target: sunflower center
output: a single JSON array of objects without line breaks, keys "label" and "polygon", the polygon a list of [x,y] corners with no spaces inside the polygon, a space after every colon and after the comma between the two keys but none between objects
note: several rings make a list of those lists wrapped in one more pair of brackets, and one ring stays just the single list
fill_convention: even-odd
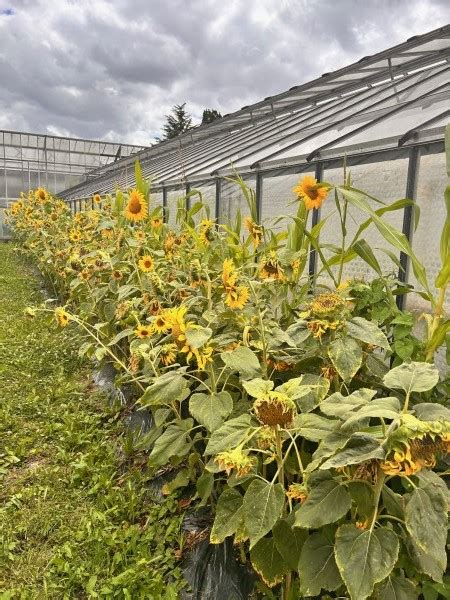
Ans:
[{"label": "sunflower center", "polygon": [[133,214],[139,214],[141,211],[141,203],[139,199],[140,198],[133,197],[135,198],[131,198],[129,203],[128,210]]}]

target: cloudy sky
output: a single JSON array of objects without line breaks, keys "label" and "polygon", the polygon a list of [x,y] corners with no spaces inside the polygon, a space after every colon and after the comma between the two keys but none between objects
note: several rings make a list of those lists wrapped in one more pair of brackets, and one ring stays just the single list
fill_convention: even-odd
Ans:
[{"label": "cloudy sky", "polygon": [[159,133],[165,116],[173,104],[185,102],[196,123],[205,107],[215,108],[224,114],[398,43],[412,36],[440,27],[450,21],[449,0],[0,0],[0,128],[147,144]]}]

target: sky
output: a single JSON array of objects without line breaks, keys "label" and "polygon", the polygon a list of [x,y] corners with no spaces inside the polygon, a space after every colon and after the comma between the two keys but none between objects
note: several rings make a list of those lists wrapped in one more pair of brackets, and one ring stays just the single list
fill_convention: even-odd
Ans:
[{"label": "sky", "polygon": [[443,26],[450,21],[450,3],[446,0],[0,0],[0,128],[149,145],[160,134],[166,115],[174,104],[185,102],[194,122],[199,123],[204,108],[214,108],[225,114],[336,69],[401,42],[412,36]]}]

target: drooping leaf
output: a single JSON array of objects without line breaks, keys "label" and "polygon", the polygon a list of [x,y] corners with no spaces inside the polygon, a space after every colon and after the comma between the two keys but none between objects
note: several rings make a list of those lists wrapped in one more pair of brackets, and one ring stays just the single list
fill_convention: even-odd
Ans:
[{"label": "drooping leaf", "polygon": [[256,378],[251,380],[243,382],[243,386],[247,393],[251,396],[257,398],[266,394],[274,388],[274,382],[269,380],[265,380],[260,378]]},{"label": "drooping leaf", "polygon": [[187,433],[193,424],[192,419],[187,419],[169,425],[163,433],[156,440],[149,458],[149,465],[156,467],[164,465],[173,457],[180,457],[187,454],[191,447],[191,441]]},{"label": "drooping leaf", "polygon": [[216,506],[214,523],[210,535],[210,540],[212,544],[217,544],[222,543],[225,538],[235,533],[244,517],[243,508],[243,498],[239,492],[234,488],[227,488],[222,493],[218,501]]},{"label": "drooping leaf", "polygon": [[284,487],[280,484],[275,484],[256,479],[250,483],[245,494],[243,506],[245,526],[250,538],[250,549],[264,536],[271,530],[280,516],[283,508],[285,496]]},{"label": "drooping leaf", "polygon": [[301,379],[301,387],[298,388],[294,399],[301,412],[305,413],[311,411],[318,406],[325,397],[328,392],[330,385],[330,381],[326,378],[315,374],[305,373]]},{"label": "drooping leaf", "polygon": [[266,585],[272,587],[281,582],[285,573],[289,570],[287,564],[278,549],[273,537],[260,539],[250,550],[250,558],[254,569],[260,576]]},{"label": "drooping leaf", "polygon": [[295,513],[295,526],[306,528],[318,528],[324,525],[335,522],[346,514],[351,506],[351,498],[346,487],[333,479],[327,479],[313,486],[310,490],[307,498]]},{"label": "drooping leaf", "polygon": [[375,500],[374,487],[366,481],[360,481],[356,480],[348,482],[348,489],[354,503],[356,504],[359,521],[363,522],[368,520],[373,515],[375,508]]},{"label": "drooping leaf", "polygon": [[328,354],[334,367],[342,378],[348,384],[362,365],[362,349],[359,343],[350,337],[346,338],[337,338],[329,345]]},{"label": "drooping leaf", "polygon": [[447,562],[446,550],[447,530],[447,506],[446,499],[441,490],[432,485],[429,485],[424,488],[417,487],[408,495],[405,510],[405,522],[407,530],[417,547],[429,556],[433,558],[444,572]]},{"label": "drooping leaf", "polygon": [[370,402],[354,412],[352,415],[348,416],[343,426],[344,429],[350,428],[355,422],[368,417],[376,417],[394,420],[400,417],[400,413],[401,409],[399,400],[395,397],[378,398]]},{"label": "drooping leaf", "polygon": [[442,567],[442,560],[424,551],[416,544],[411,536],[408,536],[405,541],[405,544],[409,555],[415,567],[418,571],[427,575],[436,582],[442,582],[444,571]]},{"label": "drooping leaf", "polygon": [[302,547],[308,535],[306,531],[298,528],[292,527],[290,521],[291,519],[286,518],[278,520],[273,529],[273,536],[278,550],[290,570],[297,571],[299,563]]},{"label": "drooping leaf", "polygon": [[416,600],[418,597],[418,592],[416,586],[413,581],[410,580],[401,575],[391,575],[386,580],[376,586],[374,596],[375,600]]},{"label": "drooping leaf", "polygon": [[289,326],[286,332],[292,340],[297,347],[301,347],[301,345],[311,336],[311,331],[307,327],[307,321],[299,320]]},{"label": "drooping leaf", "polygon": [[214,474],[205,470],[196,481],[196,489],[197,493],[201,500],[200,506],[205,504],[210,496],[212,492],[214,485]]},{"label": "drooping leaf", "polygon": [[239,346],[239,347],[229,352],[224,352],[220,355],[225,365],[233,371],[238,372],[243,380],[247,380],[255,378],[261,375],[261,367],[257,355],[249,348],[245,346]]},{"label": "drooping leaf", "polygon": [[368,403],[376,393],[376,390],[372,390],[367,388],[362,388],[347,396],[343,396],[340,392],[336,392],[321,402],[320,407],[321,412],[329,416],[335,416],[344,418],[355,410]]},{"label": "drooping leaf", "polygon": [[295,418],[293,427],[299,432],[301,436],[308,440],[318,442],[322,440],[336,427],[339,422],[335,420],[323,417],[314,413],[307,413],[299,415]]},{"label": "drooping leaf", "polygon": [[350,594],[351,600],[364,600],[372,594],[375,584],[384,580],[391,572],[397,560],[399,549],[399,541],[397,535],[391,530],[385,527],[374,529],[360,529],[351,523],[340,526],[336,534],[335,549],[335,555],[338,568]]},{"label": "drooping leaf", "polygon": [[238,417],[231,419],[227,421],[211,434],[211,436],[205,450],[205,454],[208,455],[219,454],[217,453],[235,448],[245,437],[250,427],[251,418],[249,414],[243,414]]},{"label": "drooping leaf", "polygon": [[361,317],[355,317],[347,323],[347,331],[349,336],[369,344],[380,347],[386,350],[390,350],[390,346],[388,340],[377,324],[372,321],[369,321]]},{"label": "drooping leaf", "polygon": [[201,393],[197,393],[192,395],[189,401],[189,410],[191,414],[200,424],[205,426],[211,432],[215,430],[222,424],[224,419],[232,412],[233,406],[233,400],[229,393],[225,391],[221,391],[213,394]]},{"label": "drooping leaf", "polygon": [[412,392],[424,392],[433,388],[439,382],[439,371],[435,366],[429,363],[421,362],[412,362],[410,363],[404,363],[391,370],[384,376],[383,381],[386,386],[392,389],[402,389],[408,394]]},{"label": "drooping leaf", "polygon": [[334,591],[342,584],[342,580],[336,564],[334,553],[334,541],[332,536],[323,531],[319,531],[312,534],[308,537],[303,546],[301,553],[298,569],[300,577],[300,591],[305,596],[320,596],[321,590]]},{"label": "drooping leaf", "polygon": [[205,345],[211,337],[212,331],[210,328],[198,326],[194,328],[186,327],[186,340],[189,345],[195,348],[199,348]]},{"label": "drooping leaf", "polygon": [[143,406],[153,406],[172,405],[172,403],[179,401],[185,397],[185,394],[188,388],[188,383],[181,374],[174,372],[168,372],[158,377],[155,382],[148,387],[138,402]]},{"label": "drooping leaf", "polygon": [[359,464],[371,459],[383,459],[385,456],[385,452],[378,440],[368,434],[360,433],[355,433],[350,438],[342,450],[340,450],[333,456],[324,462],[320,467],[321,469],[340,468],[348,465]]}]

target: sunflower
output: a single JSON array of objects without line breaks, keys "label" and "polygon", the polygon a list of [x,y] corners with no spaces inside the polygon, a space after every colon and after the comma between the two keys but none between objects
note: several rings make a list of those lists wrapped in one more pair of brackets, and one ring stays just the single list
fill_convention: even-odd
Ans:
[{"label": "sunflower", "polygon": [[164,312],[156,316],[156,317],[152,323],[152,325],[155,331],[160,334],[168,332],[171,327],[171,323],[165,311]]},{"label": "sunflower", "polygon": [[102,200],[101,196],[99,195],[101,194],[95,194],[93,197],[93,202],[97,204],[100,204]]},{"label": "sunflower", "polygon": [[223,263],[222,282],[225,289],[230,288],[234,288],[236,283],[237,277],[236,269],[232,259],[225,259]]},{"label": "sunflower", "polygon": [[250,472],[255,464],[255,459],[246,453],[240,448],[235,448],[234,450],[221,452],[214,459],[218,465],[220,470],[225,470],[228,476],[234,468],[238,477],[242,477]]},{"label": "sunflower", "polygon": [[64,327],[67,326],[70,320],[70,315],[61,307],[57,307],[55,310],[55,318],[57,322],[57,323],[60,327]]},{"label": "sunflower", "polygon": [[136,230],[134,233],[134,235],[135,239],[140,241],[144,240],[146,236],[145,237],[145,232],[142,230]]},{"label": "sunflower", "polygon": [[252,218],[248,216],[244,219],[244,224],[250,235],[251,236],[253,245],[256,250],[260,244],[262,239],[263,233],[263,228],[255,222]]},{"label": "sunflower", "polygon": [[127,219],[135,222],[143,220],[147,216],[148,212],[148,205],[145,199],[143,194],[137,189],[133,189],[129,194],[128,202],[125,211],[125,215]]},{"label": "sunflower", "polygon": [[161,361],[163,365],[168,366],[175,363],[176,359],[176,354],[178,349],[175,343],[169,343],[163,345],[160,352],[159,356]]},{"label": "sunflower", "polygon": [[112,271],[112,277],[116,280],[121,280],[123,277],[123,273],[120,271],[116,269]]},{"label": "sunflower", "polygon": [[38,202],[42,203],[46,201],[48,198],[48,193],[44,188],[40,187],[35,191],[35,198]]},{"label": "sunflower", "polygon": [[152,332],[152,328],[149,326],[144,325],[140,325],[136,328],[135,332],[136,336],[142,339],[145,339],[151,336]]},{"label": "sunflower", "polygon": [[307,327],[315,338],[320,340],[325,333],[330,330],[336,330],[341,323],[342,322],[338,320],[330,321],[323,319],[314,319],[307,323]]},{"label": "sunflower", "polygon": [[101,237],[105,239],[110,239],[113,237],[113,233],[114,233],[112,228],[104,228],[100,230],[101,236]]},{"label": "sunflower", "polygon": [[153,229],[157,229],[161,226],[163,222],[161,218],[159,217],[153,217],[151,220],[151,226]]},{"label": "sunflower", "polygon": [[305,501],[308,495],[307,490],[304,484],[294,483],[289,485],[288,492],[287,490],[286,495],[289,499],[298,501],[301,503]]},{"label": "sunflower", "polygon": [[316,296],[310,304],[309,307],[311,313],[318,317],[327,316],[332,314],[336,311],[345,308],[346,304],[344,299],[337,294],[333,293],[323,293]]},{"label": "sunflower", "polygon": [[214,222],[208,219],[204,219],[200,222],[199,229],[199,239],[203,245],[209,245],[214,238],[213,233]]},{"label": "sunflower", "polygon": [[275,251],[271,251],[269,255],[263,258],[260,264],[259,271],[259,276],[261,279],[276,280],[283,281],[285,278],[283,270],[279,261],[276,255]]},{"label": "sunflower", "polygon": [[226,297],[225,304],[233,309],[242,309],[248,301],[249,297],[249,291],[248,287],[244,286],[240,286],[232,288],[228,288],[226,292]]},{"label": "sunflower", "polygon": [[69,237],[70,241],[74,242],[78,242],[81,241],[82,237],[80,230],[74,229],[69,232]]},{"label": "sunflower", "polygon": [[269,391],[263,396],[257,398],[253,405],[253,409],[257,418],[262,424],[272,426],[280,425],[284,427],[288,426],[292,423],[293,419],[297,412],[295,402],[284,393],[273,391]]},{"label": "sunflower", "polygon": [[293,188],[294,193],[296,194],[298,198],[303,200],[308,210],[320,208],[327,196],[330,188],[327,186],[318,182],[314,177],[306,175],[297,186]]},{"label": "sunflower", "polygon": [[154,261],[152,256],[148,255],[144,255],[139,261],[138,263],[140,270],[146,273],[151,272],[154,268]]}]

